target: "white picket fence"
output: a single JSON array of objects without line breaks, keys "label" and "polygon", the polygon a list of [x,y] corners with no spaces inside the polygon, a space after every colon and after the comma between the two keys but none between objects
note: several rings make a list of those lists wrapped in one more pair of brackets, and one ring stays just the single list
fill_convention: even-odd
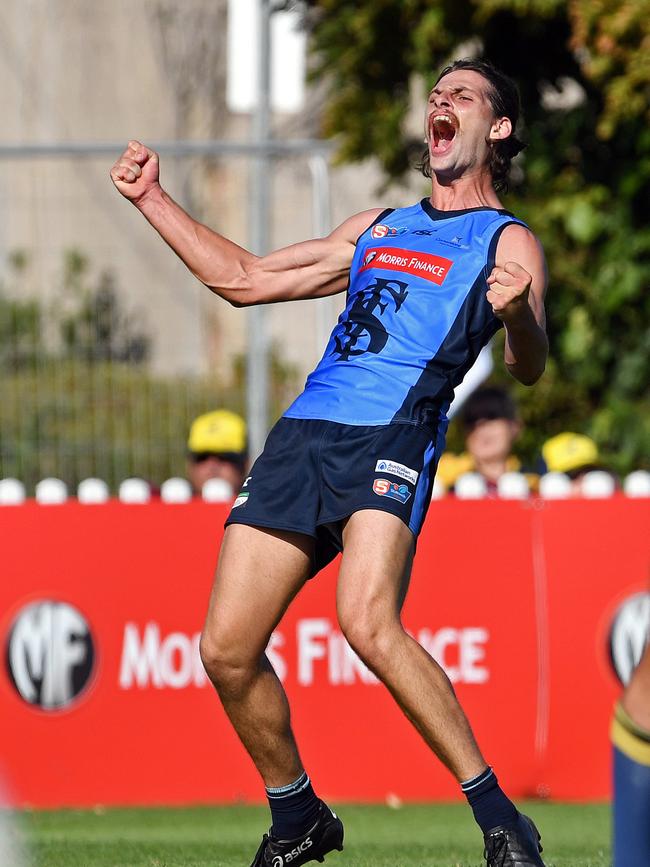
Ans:
[{"label": "white picket fence", "polygon": [[[594,469],[582,478],[579,492],[576,492],[568,475],[551,472],[540,477],[538,497],[545,500],[565,499],[578,496],[584,499],[604,499],[614,495],[618,488],[616,480],[610,473]],[[67,501],[72,497],[65,482],[56,478],[44,478],[35,485],[34,498],[41,505],[57,505]],[[527,477],[523,473],[509,472],[500,477],[497,487],[498,498],[506,500],[524,500],[532,495]],[[127,478],[118,487],[117,498],[122,502],[132,504],[145,504],[152,499],[152,489],[148,482],[139,478]],[[87,478],[80,482],[76,491],[76,499],[81,503],[91,505],[105,503],[111,496],[108,484],[103,479]],[[477,500],[486,498],[488,493],[485,481],[479,474],[468,472],[458,478],[455,485],[455,497],[464,500]],[[189,502],[193,497],[190,483],[185,478],[175,477],[166,480],[160,487],[160,498],[164,503],[175,504]],[[622,491],[628,498],[650,497],[650,472],[639,470],[629,474],[622,482]],[[0,479],[0,505],[12,506],[24,503],[28,498],[25,485],[19,480],[12,478]],[[204,501],[226,503],[231,501],[237,493],[230,484],[220,479],[209,479],[203,487],[201,496]],[[448,494],[437,481],[433,490],[433,499],[444,498]]]}]

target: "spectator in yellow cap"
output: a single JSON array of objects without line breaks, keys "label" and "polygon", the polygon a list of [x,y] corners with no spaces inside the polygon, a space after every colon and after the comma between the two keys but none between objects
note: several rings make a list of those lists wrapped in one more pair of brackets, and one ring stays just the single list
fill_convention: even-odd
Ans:
[{"label": "spectator in yellow cap", "polygon": [[194,492],[200,495],[205,481],[215,478],[222,479],[232,487],[233,495],[239,491],[245,479],[247,464],[246,424],[240,416],[228,410],[216,410],[197,417],[191,425],[188,442],[188,451],[187,474]]},{"label": "spectator in yellow cap", "polygon": [[580,495],[582,491],[582,480],[586,473],[595,470],[603,470],[600,460],[597,445],[590,437],[581,434],[570,432],[563,432],[547,440],[542,447],[542,456],[548,471],[564,473],[572,480],[572,490],[575,495]]},{"label": "spectator in yellow cap", "polygon": [[599,456],[597,447],[595,442],[585,435],[568,432],[563,432],[547,440],[542,447],[542,454],[549,472],[561,472],[568,475],[584,472],[598,467]]}]

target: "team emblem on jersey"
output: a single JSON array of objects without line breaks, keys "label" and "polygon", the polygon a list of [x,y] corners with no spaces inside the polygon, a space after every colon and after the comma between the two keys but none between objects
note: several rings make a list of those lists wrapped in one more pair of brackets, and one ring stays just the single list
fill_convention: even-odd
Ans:
[{"label": "team emblem on jersey", "polygon": [[374,479],[373,486],[373,491],[380,496],[385,496],[396,500],[402,503],[406,503],[411,496],[411,493],[406,484],[401,484],[387,480],[382,478]]},{"label": "team emblem on jersey", "polygon": [[395,313],[398,313],[408,295],[408,284],[402,281],[380,278],[376,278],[374,282],[358,293],[348,312],[348,318],[339,325],[334,336],[335,343],[333,353],[340,361],[347,361],[353,356],[361,355],[367,352],[377,354],[382,351],[388,339],[388,332],[374,311],[384,314],[392,300],[395,306]]}]

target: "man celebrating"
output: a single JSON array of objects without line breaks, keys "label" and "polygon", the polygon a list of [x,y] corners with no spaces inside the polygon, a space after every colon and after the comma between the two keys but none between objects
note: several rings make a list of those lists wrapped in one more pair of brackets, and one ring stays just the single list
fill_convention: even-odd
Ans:
[{"label": "man celebrating", "polygon": [[337,592],[338,620],[350,646],[388,689],[430,748],[458,780],[485,837],[485,856],[490,867],[543,867],[537,829],[506,797],[480,751],[445,672],[403,628],[400,617],[415,546],[429,502],[436,464],[445,443],[446,411],[458,385],[484,345],[502,324],[506,330],[505,364],[520,382],[532,385],[543,372],[548,349],[543,306],[546,272],[542,248],[528,228],[501,207],[496,191],[505,187],[511,158],[522,148],[514,134],[520,108],[514,83],[482,61],[458,61],[443,71],[429,97],[426,113],[427,157],[422,167],[432,183],[431,196],[406,209],[371,209],[349,218],[324,239],[302,242],[259,258],[193,220],[160,188],[158,156],[140,143],[132,141],[110,172],[116,188],[139,209],[199,280],[234,306],[322,297],[347,290],[346,306],[321,359],[301,394],[274,427],[229,515],[201,645],[202,660],[230,719],[265,783],[273,824],[251,866],[300,865],[343,846],[342,822],[315,794],[294,740],[287,697],[264,652],[272,632],[305,581],[342,550]]}]

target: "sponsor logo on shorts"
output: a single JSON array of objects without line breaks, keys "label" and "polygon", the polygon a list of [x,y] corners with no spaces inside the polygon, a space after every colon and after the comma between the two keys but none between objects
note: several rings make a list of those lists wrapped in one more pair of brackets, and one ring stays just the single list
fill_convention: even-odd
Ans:
[{"label": "sponsor logo on shorts", "polygon": [[246,504],[249,496],[249,492],[241,492],[237,497],[234,502],[232,507],[233,509]]},{"label": "sponsor logo on shorts", "polygon": [[380,496],[386,496],[405,504],[412,495],[406,484],[399,484],[382,478],[374,479],[373,486],[373,491]]},{"label": "sponsor logo on shorts", "polygon": [[419,474],[418,472],[400,463],[385,459],[381,459],[376,462],[375,472],[382,472],[397,476],[404,479],[414,485],[416,484]]},{"label": "sponsor logo on shorts", "polygon": [[[363,271],[371,267],[375,269],[385,269],[397,272],[409,273],[440,285],[443,283],[454,261],[440,256],[399,248],[385,247],[368,250],[364,259],[364,263],[359,271]],[[374,253],[372,259],[367,258]]]}]

